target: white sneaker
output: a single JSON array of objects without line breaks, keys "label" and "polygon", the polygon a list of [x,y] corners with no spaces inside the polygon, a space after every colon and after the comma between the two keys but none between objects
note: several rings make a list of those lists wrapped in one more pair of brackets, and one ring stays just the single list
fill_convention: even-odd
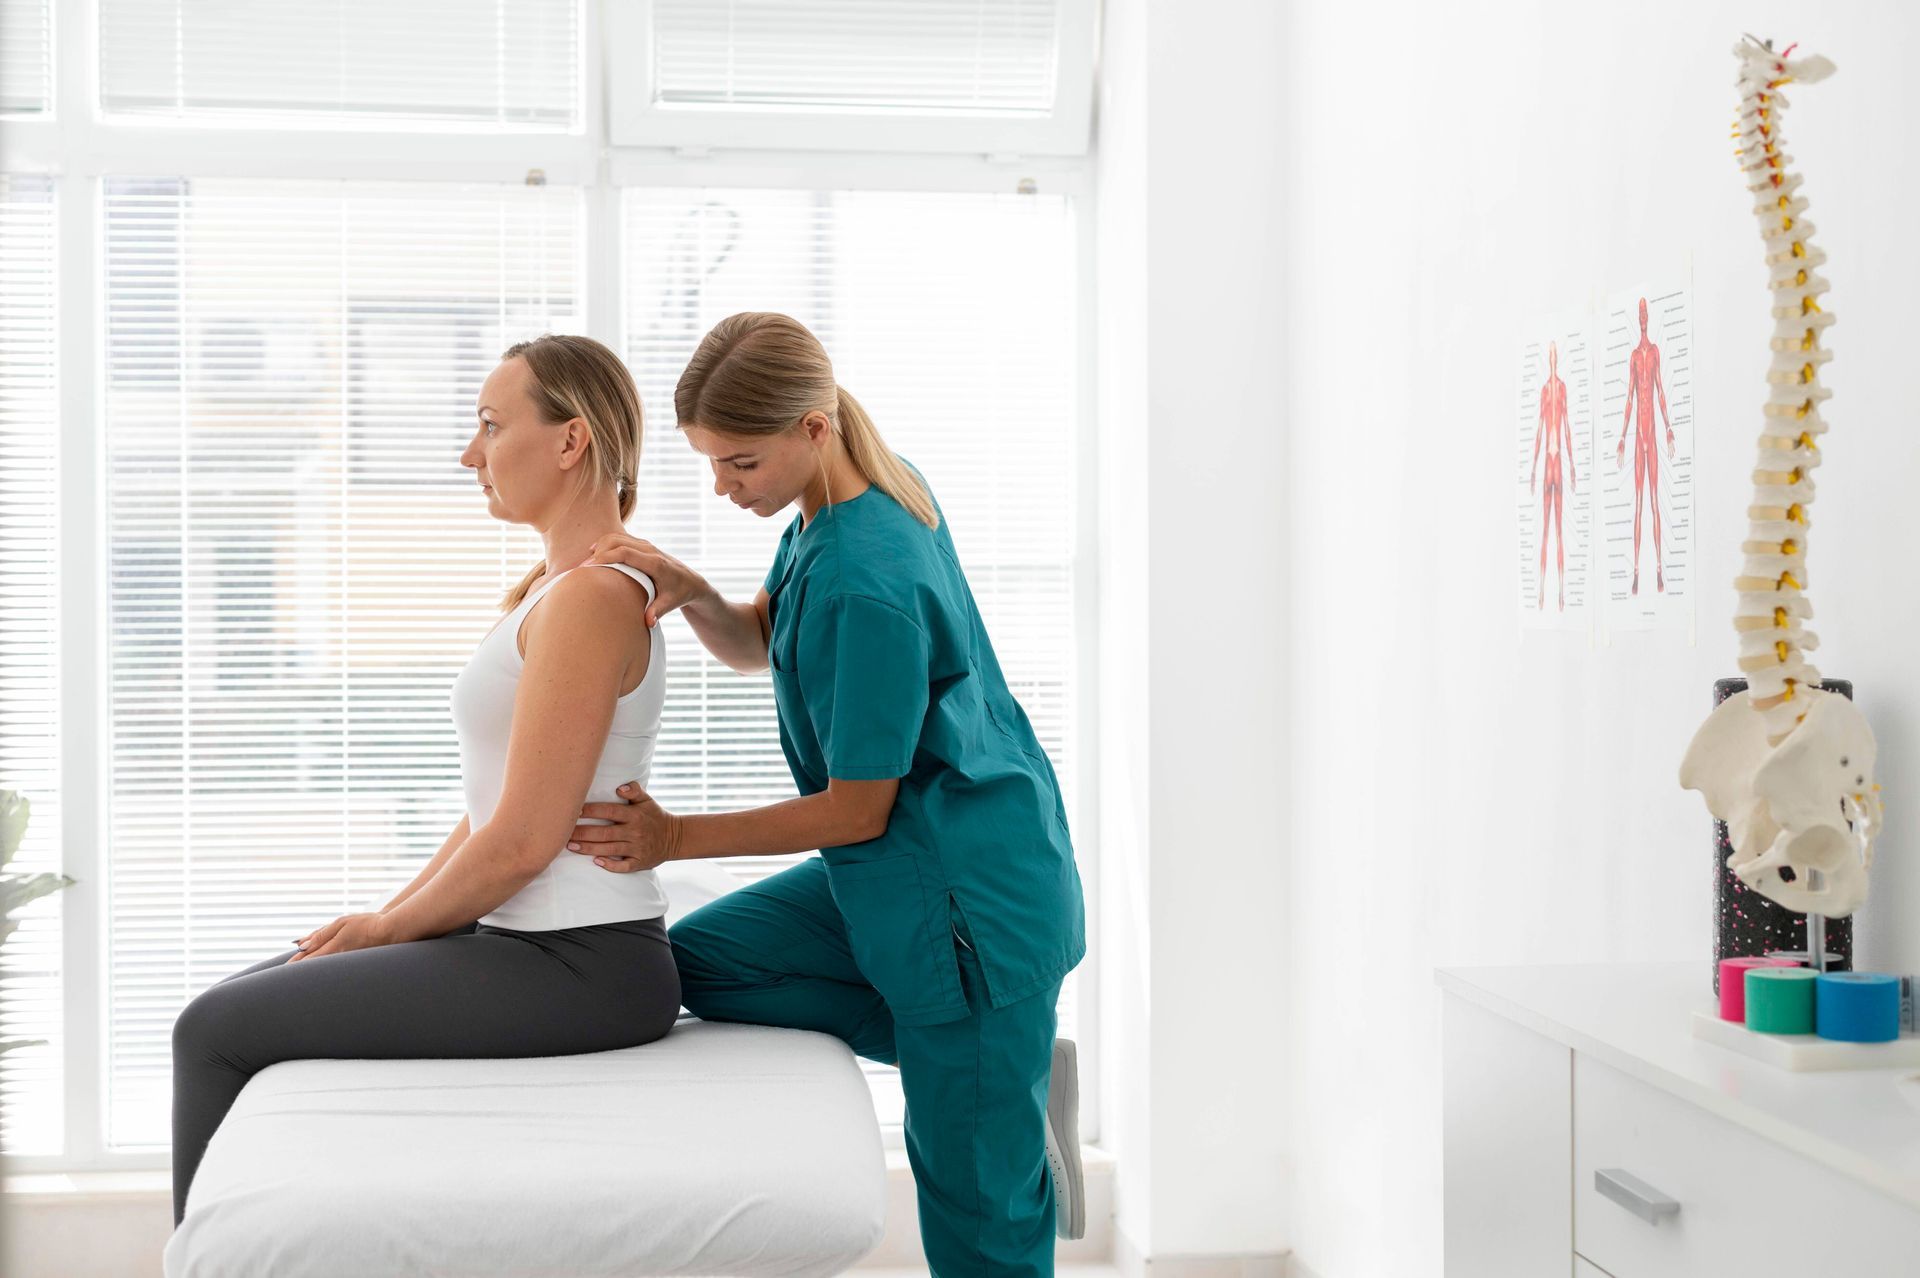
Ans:
[{"label": "white sneaker", "polygon": [[1056,1205],[1056,1234],[1063,1239],[1081,1239],[1085,1233],[1085,1197],[1077,1122],[1078,1112],[1077,1048],[1073,1040],[1057,1037],[1053,1047],[1045,1125],[1046,1151]]}]

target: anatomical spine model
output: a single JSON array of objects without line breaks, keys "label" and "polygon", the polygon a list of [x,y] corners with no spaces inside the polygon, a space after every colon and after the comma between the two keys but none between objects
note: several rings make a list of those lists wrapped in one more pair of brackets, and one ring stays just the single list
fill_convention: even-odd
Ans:
[{"label": "anatomical spine model", "polygon": [[1830,357],[1820,338],[1835,316],[1818,305],[1829,284],[1814,272],[1826,255],[1810,243],[1814,228],[1780,130],[1784,84],[1822,80],[1835,69],[1824,57],[1789,58],[1750,38],[1734,50],[1741,62],[1737,152],[1766,249],[1775,323],[1748,525],[1734,624],[1748,689],[1723,701],[1695,734],[1679,770],[1682,787],[1701,791],[1712,814],[1728,823],[1733,852],[1726,862],[1745,884],[1792,910],[1843,918],[1863,905],[1883,809],[1875,780],[1875,742],[1864,716],[1848,698],[1821,689],[1821,676],[1805,657],[1818,643],[1810,626],[1806,556],[1820,438],[1828,431],[1819,409],[1830,393],[1818,384],[1819,369]]}]

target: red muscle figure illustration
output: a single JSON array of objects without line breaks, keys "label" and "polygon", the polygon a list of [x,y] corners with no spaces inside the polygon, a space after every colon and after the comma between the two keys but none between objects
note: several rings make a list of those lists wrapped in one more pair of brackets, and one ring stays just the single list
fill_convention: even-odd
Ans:
[{"label": "red muscle figure illustration", "polygon": [[1562,521],[1561,465],[1564,456],[1568,486],[1577,494],[1577,481],[1573,466],[1574,444],[1568,413],[1568,398],[1566,384],[1557,374],[1557,344],[1548,344],[1548,371],[1540,391],[1538,418],[1530,475],[1530,493],[1535,491],[1535,480],[1544,440],[1546,457],[1543,480],[1539,486],[1541,498],[1539,593],[1537,608],[1544,609],[1545,571],[1549,531],[1556,538],[1560,610],[1565,609],[1565,551]]},{"label": "red muscle figure illustration", "polygon": [[1659,459],[1653,415],[1654,402],[1657,395],[1661,420],[1665,425],[1665,452],[1670,461],[1674,455],[1675,437],[1668,415],[1664,387],[1661,377],[1659,348],[1648,337],[1648,308],[1646,298],[1639,299],[1640,342],[1630,354],[1627,373],[1627,400],[1621,436],[1616,452],[1616,467],[1623,465],[1629,427],[1634,427],[1634,500],[1632,593],[1637,595],[1642,523],[1641,512],[1643,498],[1649,509],[1654,546],[1657,590],[1664,591],[1661,518],[1658,493]]}]

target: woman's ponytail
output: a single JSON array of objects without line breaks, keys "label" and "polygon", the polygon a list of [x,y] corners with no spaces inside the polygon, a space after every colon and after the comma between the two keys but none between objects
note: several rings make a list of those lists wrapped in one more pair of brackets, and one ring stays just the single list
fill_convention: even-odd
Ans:
[{"label": "woman's ponytail", "polygon": [[842,440],[852,461],[864,476],[930,529],[938,527],[939,519],[929,491],[920,477],[887,446],[866,411],[844,387],[836,387],[837,403],[836,415]]}]

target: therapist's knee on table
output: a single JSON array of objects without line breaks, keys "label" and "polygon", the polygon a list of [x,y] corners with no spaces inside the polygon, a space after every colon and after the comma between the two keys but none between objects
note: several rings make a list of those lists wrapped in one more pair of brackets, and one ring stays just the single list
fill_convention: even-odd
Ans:
[{"label": "therapist's knee on table", "polygon": [[682,1001],[689,1011],[705,1016],[697,1002],[704,988],[737,984],[741,977],[754,971],[751,953],[723,928],[705,926],[700,916],[706,912],[704,907],[671,927],[667,935],[680,980]]}]

